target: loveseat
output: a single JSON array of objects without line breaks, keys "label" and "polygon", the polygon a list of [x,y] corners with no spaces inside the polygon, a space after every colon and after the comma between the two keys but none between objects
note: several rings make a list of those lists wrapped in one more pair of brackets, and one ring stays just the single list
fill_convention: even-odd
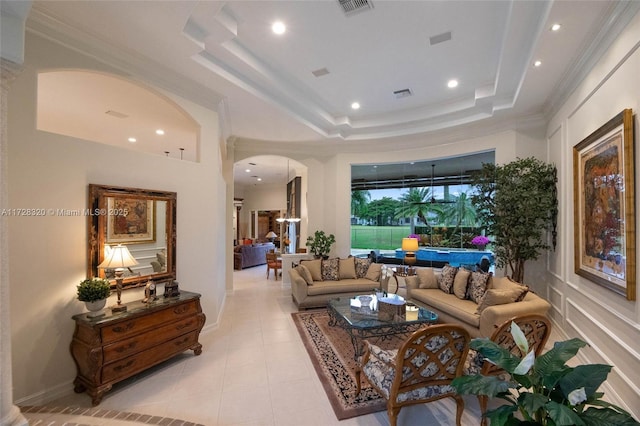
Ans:
[{"label": "loveseat", "polygon": [[256,243],[258,244],[244,245],[239,245],[234,248],[234,269],[239,270],[250,267],[266,264],[266,253],[270,250],[275,250],[275,245],[272,243]]},{"label": "loveseat", "polygon": [[480,271],[471,271],[446,265],[440,270],[429,268],[418,268],[417,275],[406,277],[407,300],[439,314],[439,322],[459,324],[467,330],[472,337],[490,337],[497,326],[516,316],[527,314],[546,314],[550,307],[549,303],[537,295],[526,286],[515,282],[506,277],[498,278]]},{"label": "loveseat", "polygon": [[292,298],[300,310],[318,307],[325,307],[330,299],[341,297],[351,297],[363,294],[369,294],[376,288],[382,288],[386,291],[386,284],[388,280],[381,280],[381,264],[372,263],[370,258],[362,258],[349,257],[345,259],[327,259],[301,260],[299,265],[289,270],[289,275],[291,280]]}]

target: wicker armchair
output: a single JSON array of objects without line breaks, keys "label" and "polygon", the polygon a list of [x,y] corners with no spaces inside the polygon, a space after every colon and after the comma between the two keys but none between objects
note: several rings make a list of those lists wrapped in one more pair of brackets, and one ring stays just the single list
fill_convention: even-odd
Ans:
[{"label": "wicker armchair", "polygon": [[[526,355],[522,353],[516,344],[511,334],[511,323],[514,322],[521,328],[528,342],[530,351],[533,350],[537,358],[541,353],[549,337],[551,328],[551,324],[548,318],[542,315],[533,314],[513,318],[505,322],[495,330],[490,339],[491,340],[520,358]],[[507,374],[505,371],[493,364],[485,361],[482,355],[471,349],[464,367],[464,375],[480,374],[485,376],[494,375]],[[482,415],[481,425],[486,425],[486,418],[484,415],[486,411],[488,402],[488,397],[483,395],[478,395],[479,402]]]},{"label": "wicker armchair", "polygon": [[456,425],[460,425],[465,403],[450,384],[453,379],[462,375],[464,363],[468,353],[470,337],[467,331],[456,325],[433,325],[414,332],[403,344],[399,350],[384,350],[367,341],[362,363],[362,370],[371,384],[387,401],[387,410],[391,426],[396,426],[399,413],[403,406],[424,403],[448,397],[454,398],[457,404]]}]

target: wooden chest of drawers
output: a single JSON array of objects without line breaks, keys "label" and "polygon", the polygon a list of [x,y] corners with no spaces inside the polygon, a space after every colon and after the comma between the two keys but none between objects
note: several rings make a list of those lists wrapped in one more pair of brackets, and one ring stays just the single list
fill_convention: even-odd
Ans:
[{"label": "wooden chest of drawers", "polygon": [[84,314],[74,315],[75,330],[70,350],[77,367],[77,375],[73,385],[76,393],[86,392],[91,396],[93,405],[99,405],[105,392],[109,391],[114,384],[189,349],[193,350],[196,356],[202,352],[202,345],[197,341],[206,319],[200,304],[200,294],[182,291],[179,296],[166,299],[162,297],[151,303],[134,302],[126,304],[128,311],[113,313],[107,308],[105,315],[93,319]]}]

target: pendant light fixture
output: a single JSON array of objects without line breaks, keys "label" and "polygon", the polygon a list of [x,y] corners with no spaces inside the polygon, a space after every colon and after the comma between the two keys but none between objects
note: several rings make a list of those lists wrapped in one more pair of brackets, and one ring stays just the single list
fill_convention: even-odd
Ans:
[{"label": "pendant light fixture", "polygon": [[[296,217],[291,217],[289,213],[290,212],[290,208],[288,208],[286,214],[284,218],[280,217],[275,220],[279,223],[282,223],[286,221],[289,222],[300,222],[302,218]],[[289,181],[290,172],[289,165],[289,159],[287,159],[287,174],[285,180],[285,187],[288,185]],[[290,195],[288,192],[287,195],[287,199],[288,199]],[[291,200],[292,204],[295,200]]]}]

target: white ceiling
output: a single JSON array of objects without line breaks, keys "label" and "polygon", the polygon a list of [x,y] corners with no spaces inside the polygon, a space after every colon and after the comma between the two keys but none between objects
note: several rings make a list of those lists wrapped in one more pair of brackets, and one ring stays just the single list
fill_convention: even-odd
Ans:
[{"label": "white ceiling", "polygon": [[[469,123],[549,116],[580,80],[628,15],[637,12],[640,2],[590,1],[390,1],[372,0],[372,8],[347,17],[336,0],[306,1],[238,1],[35,1],[27,25],[30,30],[64,42],[130,74],[209,106],[219,106],[224,112],[224,135],[243,141],[270,141],[335,145],[435,131]],[[286,33],[277,37],[269,28],[276,19],[288,25]],[[431,45],[430,38],[451,32],[451,40]],[[410,89],[413,96],[395,99],[394,90]],[[330,73],[316,78],[311,72],[325,67]],[[448,80],[456,78],[460,85],[454,89],[447,88]],[[560,32],[549,31],[552,23],[561,23]],[[349,106],[356,100],[362,105],[356,112]],[[542,61],[541,67],[533,67],[534,60]]]}]

